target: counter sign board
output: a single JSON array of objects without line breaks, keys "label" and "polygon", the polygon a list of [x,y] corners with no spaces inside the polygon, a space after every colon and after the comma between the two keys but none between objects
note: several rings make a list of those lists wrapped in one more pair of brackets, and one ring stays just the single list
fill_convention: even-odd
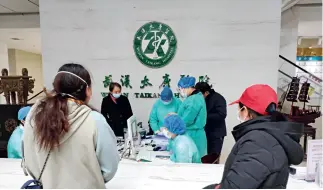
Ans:
[{"label": "counter sign board", "polygon": [[146,66],[152,68],[160,68],[165,66],[171,62],[176,53],[177,45],[177,40],[175,35],[171,28],[167,25],[159,22],[149,22],[139,28],[135,35],[134,40],[133,48],[136,56],[141,63]]}]

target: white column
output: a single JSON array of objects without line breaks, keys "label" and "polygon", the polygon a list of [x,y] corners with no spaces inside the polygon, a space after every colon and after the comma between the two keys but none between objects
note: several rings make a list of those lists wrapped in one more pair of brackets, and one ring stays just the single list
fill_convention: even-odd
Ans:
[{"label": "white column", "polygon": [[[289,60],[295,63],[296,62],[297,46],[298,31],[299,15],[299,8],[295,7],[287,10],[282,13],[281,24],[280,47],[279,54],[283,56]],[[291,79],[278,71],[278,87],[277,91],[279,99],[285,91],[287,91],[288,84],[290,83]],[[279,70],[283,72],[292,77],[294,77],[296,72],[296,68],[282,59],[279,59]],[[289,102],[285,101],[283,109],[286,113],[289,113],[290,106]]]},{"label": "white column", "polygon": [[[295,63],[296,61],[297,47],[298,29],[299,17],[299,13],[298,8],[292,8],[282,13],[281,30],[280,52],[280,56],[281,55],[285,57],[291,61]],[[295,74],[296,68],[282,60],[280,60],[280,70],[290,75],[290,76],[294,76]]]}]

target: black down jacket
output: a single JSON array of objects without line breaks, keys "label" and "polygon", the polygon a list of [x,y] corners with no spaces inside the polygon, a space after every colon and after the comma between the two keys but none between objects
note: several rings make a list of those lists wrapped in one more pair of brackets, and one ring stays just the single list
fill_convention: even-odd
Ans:
[{"label": "black down jacket", "polygon": [[101,106],[101,112],[103,116],[104,116],[117,137],[123,137],[124,135],[124,129],[127,128],[127,119],[128,119],[133,115],[131,106],[129,101],[127,97],[122,95],[117,99],[116,100],[116,104],[112,99],[110,92],[103,100]]},{"label": "black down jacket", "polygon": [[223,137],[227,135],[225,119],[227,115],[227,104],[225,98],[220,94],[216,92],[212,89],[209,95],[205,98],[207,111],[207,122],[205,127],[205,131],[208,139],[213,138],[218,138]]},{"label": "black down jacket", "polygon": [[272,122],[269,116],[265,116],[247,121],[235,127],[232,132],[236,142],[226,161],[222,180],[218,188],[225,189],[276,189],[286,188],[289,175],[289,165],[297,165],[301,163],[303,159],[303,150],[299,143],[301,137],[303,132],[303,126],[302,124],[285,121]]}]

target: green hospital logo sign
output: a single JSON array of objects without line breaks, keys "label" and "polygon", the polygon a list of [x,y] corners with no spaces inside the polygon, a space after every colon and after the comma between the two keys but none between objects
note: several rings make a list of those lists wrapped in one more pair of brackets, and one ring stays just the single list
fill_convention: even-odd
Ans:
[{"label": "green hospital logo sign", "polygon": [[175,35],[170,27],[165,24],[157,22],[151,22],[144,25],[137,31],[135,35],[133,49],[134,47],[135,54],[142,64],[152,68],[159,68],[163,67],[169,63],[173,58],[176,52],[177,45],[177,41]]}]

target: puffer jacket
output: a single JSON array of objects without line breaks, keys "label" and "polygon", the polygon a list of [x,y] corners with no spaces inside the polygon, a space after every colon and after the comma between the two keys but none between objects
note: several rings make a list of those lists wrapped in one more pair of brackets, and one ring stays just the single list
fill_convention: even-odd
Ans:
[{"label": "puffer jacket", "polygon": [[299,142],[303,132],[303,125],[298,123],[294,123],[286,121],[279,121],[275,122],[271,121],[270,116],[263,116],[240,124],[233,129],[232,133],[236,142],[226,161],[222,181],[217,188],[226,189],[282,189],[286,188],[289,176],[289,165],[297,165],[301,163],[303,159],[303,150]]}]

